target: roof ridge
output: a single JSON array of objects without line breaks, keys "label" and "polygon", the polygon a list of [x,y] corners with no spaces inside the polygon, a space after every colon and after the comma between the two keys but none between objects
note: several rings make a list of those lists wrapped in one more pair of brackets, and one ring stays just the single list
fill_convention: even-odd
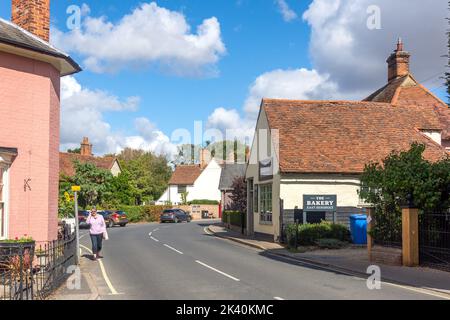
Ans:
[{"label": "roof ridge", "polygon": [[0,21],[5,23],[15,28],[29,36],[40,43],[49,47],[56,51],[62,55],[69,57],[69,54],[53,46],[51,43],[44,40],[30,32],[23,28],[10,21],[7,20],[0,17]]},{"label": "roof ridge", "polygon": [[392,103],[384,102],[367,101],[355,100],[305,100],[289,99],[269,98],[263,98],[263,102],[274,101],[285,102],[306,103],[310,104],[319,103],[348,103],[365,105],[368,104],[389,105]]}]

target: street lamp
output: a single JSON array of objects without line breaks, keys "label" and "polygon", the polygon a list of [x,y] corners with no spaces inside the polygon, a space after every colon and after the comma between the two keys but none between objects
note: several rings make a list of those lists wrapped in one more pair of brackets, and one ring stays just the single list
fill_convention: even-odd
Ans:
[{"label": "street lamp", "polygon": [[75,215],[75,220],[76,240],[76,264],[79,265],[80,259],[80,252],[79,233],[79,228],[78,209],[78,200],[77,196],[79,191],[81,191],[81,187],[79,186],[72,186],[72,190],[74,193],[74,199],[75,207],[74,205]]}]

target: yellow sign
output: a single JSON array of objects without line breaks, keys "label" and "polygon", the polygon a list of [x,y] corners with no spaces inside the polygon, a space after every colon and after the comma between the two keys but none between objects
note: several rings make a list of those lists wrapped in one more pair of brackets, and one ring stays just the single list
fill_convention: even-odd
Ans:
[{"label": "yellow sign", "polygon": [[81,191],[81,187],[79,186],[72,186],[72,191],[75,192],[80,192]]}]

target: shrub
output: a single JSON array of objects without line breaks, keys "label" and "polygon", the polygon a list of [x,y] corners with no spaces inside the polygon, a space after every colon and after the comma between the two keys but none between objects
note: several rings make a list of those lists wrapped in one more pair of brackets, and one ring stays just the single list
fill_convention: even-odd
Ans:
[{"label": "shrub", "polygon": [[129,221],[133,223],[142,222],[154,222],[159,221],[161,213],[162,214],[163,210],[173,208],[170,206],[147,205],[149,206],[121,206],[119,209],[126,212],[128,217]]},{"label": "shrub", "polygon": [[[242,225],[242,216],[240,212],[236,211],[224,211],[222,216],[222,220],[224,223],[228,223],[228,217],[230,217],[230,223],[231,225],[241,227]],[[244,228],[246,225],[246,219],[244,215],[244,222],[243,220]]]},{"label": "shrub", "polygon": [[164,210],[173,208],[170,206],[150,205],[144,207],[144,220],[147,222],[156,222],[160,220],[160,217]]},{"label": "shrub", "polygon": [[346,247],[348,244],[348,242],[341,241],[336,239],[320,239],[316,241],[316,244],[319,248],[324,249],[340,249]]},{"label": "shrub", "polygon": [[140,222],[144,221],[144,207],[140,206],[121,206],[120,205],[119,210],[126,212],[129,222],[133,223]]},{"label": "shrub", "polygon": [[219,202],[214,200],[201,199],[199,200],[194,200],[189,202],[188,204],[191,205],[219,205]]},{"label": "shrub", "polygon": [[[305,246],[311,246],[316,245],[319,239],[335,239],[340,241],[347,242],[350,240],[350,232],[345,225],[337,224],[332,224],[332,223],[323,221],[319,224],[308,224],[298,225],[298,245]],[[288,244],[289,246],[291,241],[294,245],[296,235],[295,224],[287,226],[286,232],[288,240]]]}]

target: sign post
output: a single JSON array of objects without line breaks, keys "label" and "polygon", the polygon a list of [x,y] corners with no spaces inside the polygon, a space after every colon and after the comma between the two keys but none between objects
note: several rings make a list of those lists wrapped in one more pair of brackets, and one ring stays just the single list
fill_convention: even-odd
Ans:
[{"label": "sign post", "polygon": [[81,190],[80,186],[72,186],[72,191],[74,192],[75,212],[75,220],[76,240],[76,264],[79,265],[80,261],[80,256],[79,229],[78,209],[78,200],[77,196],[79,191]]}]

